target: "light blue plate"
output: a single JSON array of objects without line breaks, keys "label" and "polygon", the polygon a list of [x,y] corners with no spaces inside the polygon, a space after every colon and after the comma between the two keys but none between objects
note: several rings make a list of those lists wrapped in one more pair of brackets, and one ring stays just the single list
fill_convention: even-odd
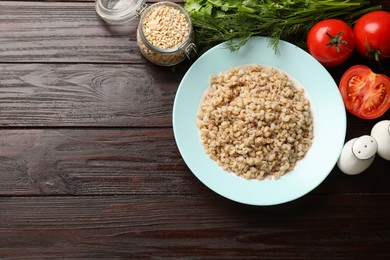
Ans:
[{"label": "light blue plate", "polygon": [[[316,188],[328,175],[336,164],[344,144],[346,129],[346,114],[342,99],[336,84],[331,76],[324,67],[305,51],[287,42],[281,41],[279,45],[280,54],[276,55],[265,37],[254,37],[236,52],[231,52],[224,43],[214,47],[196,60],[181,81],[175,98],[173,110],[173,128],[176,141],[180,152],[185,162],[196,177],[208,187],[217,193],[231,200],[250,205],[272,205],[284,203],[301,197]],[[297,165],[293,171],[276,180],[248,180],[225,171],[207,155],[200,141],[200,137],[196,123],[199,106],[202,98],[209,85],[211,75],[226,71],[231,67],[249,64],[257,64],[276,67],[291,76],[303,86],[311,102],[314,120],[314,137],[312,146],[304,158]]]}]

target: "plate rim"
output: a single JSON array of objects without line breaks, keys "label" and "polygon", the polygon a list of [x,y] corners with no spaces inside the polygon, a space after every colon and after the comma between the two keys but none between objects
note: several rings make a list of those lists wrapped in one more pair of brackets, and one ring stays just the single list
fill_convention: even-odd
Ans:
[{"label": "plate rim", "polygon": [[[331,167],[329,164],[327,169],[322,171],[327,173],[322,173],[321,178],[317,178],[316,184],[312,185],[303,192],[299,192],[287,198],[285,196],[267,201],[251,200],[239,198],[237,192],[230,194],[215,188],[215,180],[211,181],[199,174],[199,165],[195,166],[193,160],[190,159],[185,147],[183,147],[183,141],[179,134],[181,130],[178,126],[178,107],[183,105],[179,104],[182,92],[189,77],[191,77],[194,70],[198,69],[199,64],[202,63],[215,53],[221,52],[236,59],[237,55],[241,55],[245,52],[247,47],[252,48],[253,44],[259,44],[261,50],[267,50],[267,53],[275,51],[268,44],[269,37],[253,36],[249,40],[238,52],[234,53],[227,49],[226,42],[221,43],[213,47],[207,51],[194,62],[183,77],[178,87],[173,104],[172,118],[174,137],[181,156],[192,173],[206,186],[218,194],[226,198],[240,203],[259,206],[275,205],[285,203],[300,198],[313,190],[322,183],[327,176],[331,173],[337,162],[334,158],[338,158],[341,153],[342,148],[345,141],[346,129],[346,112],[340,94],[336,95],[339,98],[338,103],[340,111],[338,115],[342,125],[338,126],[339,135],[337,152],[333,157]],[[337,89],[337,85],[333,78],[327,70],[307,52],[296,46],[288,42],[281,40],[279,46],[289,50],[293,49],[298,51],[298,53],[306,55],[306,59],[308,59],[325,73],[327,80],[331,82]],[[223,170],[224,174],[229,174],[239,182],[257,183],[249,187],[256,186],[258,182],[264,183],[268,181],[273,182],[279,182],[284,176],[277,180],[248,180]],[[203,94],[208,88],[208,83],[207,86],[202,86]],[[266,65],[270,65],[259,61],[255,64]],[[225,69],[235,66],[236,65],[226,65]],[[239,63],[238,65],[247,65],[248,63]],[[209,77],[215,73],[210,72],[208,75]],[[280,70],[290,73],[291,72],[283,69]],[[294,174],[295,169],[289,173]],[[284,53],[280,53],[277,59]],[[217,164],[209,158],[213,164]],[[212,167],[211,171],[217,168]],[[198,106],[199,104],[201,100],[198,100]],[[270,54],[271,59],[274,57]],[[281,69],[277,65],[276,68]],[[224,70],[216,70],[220,72]],[[195,119],[195,127],[197,128]],[[204,155],[205,152],[202,145]]]}]

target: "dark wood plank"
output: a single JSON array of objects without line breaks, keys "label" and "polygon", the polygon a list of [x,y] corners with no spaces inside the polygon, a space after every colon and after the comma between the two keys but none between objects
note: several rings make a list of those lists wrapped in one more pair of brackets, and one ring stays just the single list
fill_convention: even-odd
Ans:
[{"label": "dark wood plank", "polygon": [[[0,111],[0,127],[20,127],[37,126],[54,127],[81,126],[172,126],[171,117],[175,94],[179,84],[189,64],[183,64],[174,71],[168,68],[144,65],[108,64],[36,64],[0,64],[1,77],[0,82]],[[361,133],[369,134],[370,130],[376,122],[390,118],[390,110],[384,116],[374,120],[366,120],[360,119],[348,113],[348,128],[360,127],[367,129]]]},{"label": "dark wood plank", "polygon": [[[79,129],[5,130],[0,130],[0,195],[8,196],[31,195],[88,195],[111,194],[119,195],[132,194],[195,194],[201,191],[212,193],[190,172],[180,155],[174,140],[172,129]],[[378,157],[372,166],[364,173],[358,176],[349,176],[341,173],[336,166],[328,178],[312,193],[319,194],[346,193],[388,193],[390,161],[386,161]]]},{"label": "dark wood plank", "polygon": [[48,3],[36,1],[20,2],[0,1],[0,36],[0,59],[2,63],[11,62],[99,62],[122,63],[146,63],[139,51],[135,40],[138,18],[125,25],[109,26],[96,14],[94,2],[54,2]]},{"label": "dark wood plank", "polygon": [[[94,2],[97,0],[40,0],[43,2]],[[183,3],[183,0],[165,0],[163,1],[170,2]],[[157,2],[161,2],[161,0],[147,0],[146,2],[150,4],[153,3]],[[12,0],[12,2],[21,2],[32,1],[36,1],[34,0]],[[390,1],[388,0],[379,0],[382,1]],[[10,0],[9,2],[11,2]]]},{"label": "dark wood plank", "polygon": [[[38,64],[30,66],[29,64],[13,65],[22,62],[79,62],[144,63],[143,58],[128,56],[139,51],[126,49],[125,53],[115,48],[120,48],[124,37],[128,37],[129,30],[135,31],[136,23],[119,26],[108,26],[101,23],[95,13],[92,2],[71,3],[63,2],[50,3],[40,2],[8,2],[0,2],[1,11],[0,17],[3,21],[0,25],[0,59],[4,64],[0,68],[3,73],[0,86],[8,86],[0,89],[6,94],[0,103],[0,109],[8,113],[0,114],[0,126],[76,126],[80,124],[91,126],[150,126],[154,124],[160,126],[171,126],[170,118],[174,95],[176,89],[189,64],[182,64],[175,73],[166,68],[161,68],[147,63],[140,67],[131,66],[97,65],[83,64],[75,65]],[[353,64],[370,64],[356,54],[354,58],[339,67],[329,69],[337,84],[343,72]],[[361,126],[372,127],[375,122],[390,117],[389,113],[375,121],[361,120],[348,114],[348,127]],[[376,71],[390,76],[390,64],[384,62],[381,71],[378,67]],[[136,44],[134,38],[130,39],[126,38],[126,44]],[[141,97],[136,97],[140,88],[145,88]],[[95,49],[97,43],[102,50]],[[168,96],[158,96],[167,94],[165,90],[169,91]],[[74,95],[86,95],[80,98]]]},{"label": "dark wood plank", "polygon": [[178,70],[174,72],[166,68],[154,67],[143,65],[115,65],[69,64],[65,65],[55,64],[0,64],[1,77],[0,82],[0,127],[52,126],[172,126],[171,117],[174,97],[181,78],[185,72]]},{"label": "dark wood plank", "polygon": [[[84,63],[88,62],[95,63],[145,63],[146,61],[140,53],[136,41],[136,28],[140,19],[136,19],[125,25],[109,25],[102,21],[95,12],[94,1],[50,1],[50,3],[38,1],[0,1],[0,21],[0,36],[0,61],[5,62],[78,62]],[[376,3],[383,3],[384,8],[390,9],[388,0],[375,0]],[[179,0],[173,2],[183,2]]]},{"label": "dark wood plank", "polygon": [[87,129],[53,130],[47,129],[45,130],[0,130],[1,141],[0,146],[0,195],[38,195],[63,194],[84,195],[113,194],[171,194],[195,192],[200,184],[193,183],[195,179],[184,163],[177,149],[171,129],[123,129],[101,130]]},{"label": "dark wood plank", "polygon": [[390,199],[390,194],[368,195],[358,195],[309,196],[304,199],[287,204],[271,207],[251,207],[228,201],[215,195],[199,194],[191,196],[176,196],[62,197],[0,197],[0,258],[4,260],[33,259],[228,259],[358,259],[362,256],[370,256],[370,259],[389,259],[390,225],[388,219],[390,212],[390,207],[385,206]]},{"label": "dark wood plank", "polygon": [[[95,1],[53,1],[49,3],[41,1],[0,1],[0,61],[4,63],[25,62],[44,62],[103,63],[147,63],[139,51],[136,41],[136,31],[139,21],[138,17],[124,25],[110,25],[101,20],[95,10]],[[157,1],[148,1],[149,5]],[[169,0],[174,3],[179,1]]]}]

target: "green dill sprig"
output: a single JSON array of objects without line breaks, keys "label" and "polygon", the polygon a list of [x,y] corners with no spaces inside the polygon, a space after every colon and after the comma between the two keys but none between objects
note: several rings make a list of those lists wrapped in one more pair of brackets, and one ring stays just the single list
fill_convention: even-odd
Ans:
[{"label": "green dill sprig", "polygon": [[370,2],[365,0],[246,0],[242,1],[234,0],[185,0],[184,7],[190,16],[194,27],[195,35],[195,42],[199,49],[203,51],[219,43],[229,41],[228,47],[233,51],[237,51],[241,46],[247,42],[250,37],[256,35],[269,37],[269,45],[278,53],[278,44],[280,40],[285,40],[304,48],[306,35],[309,29],[317,22],[323,19],[336,18],[341,19],[352,25],[361,15],[370,11],[381,9],[381,6],[370,6]]}]

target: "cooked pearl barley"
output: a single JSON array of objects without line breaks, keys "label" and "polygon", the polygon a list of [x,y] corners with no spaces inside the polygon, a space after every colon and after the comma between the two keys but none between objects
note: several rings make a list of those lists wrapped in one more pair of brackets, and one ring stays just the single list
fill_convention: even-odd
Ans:
[{"label": "cooked pearl barley", "polygon": [[248,66],[231,68],[227,71],[211,77],[210,86],[201,104],[198,116],[198,127],[200,131],[201,141],[206,151],[220,166],[226,170],[248,179],[259,179],[272,178],[276,179],[295,168],[296,162],[305,156],[311,145],[313,136],[313,120],[308,99],[304,95],[304,89],[295,87],[294,83],[284,74],[273,68],[268,68],[257,65],[248,65]]}]

